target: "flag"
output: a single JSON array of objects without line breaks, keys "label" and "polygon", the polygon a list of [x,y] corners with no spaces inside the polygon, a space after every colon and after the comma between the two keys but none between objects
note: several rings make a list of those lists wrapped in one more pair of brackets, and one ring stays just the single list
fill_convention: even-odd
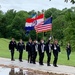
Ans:
[{"label": "flag", "polygon": [[32,18],[36,18],[37,15],[35,14],[33,14],[29,17]]},{"label": "flag", "polygon": [[26,19],[26,21],[25,30],[30,31],[30,30],[34,30],[34,26],[38,24],[42,21],[44,21],[44,14],[42,14],[38,15],[38,16]]},{"label": "flag", "polygon": [[35,21],[36,15],[33,15],[32,13],[31,18],[27,18],[26,20],[25,29],[28,33],[31,29],[32,31],[34,28],[32,25],[33,22]]},{"label": "flag", "polygon": [[43,21],[44,21],[44,14],[41,14],[36,17],[37,22],[36,26],[37,25]]},{"label": "flag", "polygon": [[49,18],[44,21],[43,21],[37,25],[35,27],[36,32],[38,33],[42,32],[46,32],[50,30],[52,30],[52,17]]}]

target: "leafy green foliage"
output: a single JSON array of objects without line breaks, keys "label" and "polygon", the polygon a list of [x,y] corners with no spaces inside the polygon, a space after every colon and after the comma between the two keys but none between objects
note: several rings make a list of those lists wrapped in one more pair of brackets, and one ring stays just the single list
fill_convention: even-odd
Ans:
[{"label": "leafy green foliage", "polygon": [[58,17],[58,16],[61,12],[62,11],[55,9],[57,8],[52,8],[45,11],[45,18],[48,18],[52,16],[53,18],[54,19]]},{"label": "leafy green foliage", "polygon": [[[43,33],[36,34],[35,30],[31,31],[30,32],[27,36],[26,32],[25,28],[24,30],[26,19],[29,18],[32,14],[36,14],[37,12],[36,12],[33,10],[29,12],[25,11],[19,11],[17,12],[12,9],[7,11],[8,12],[4,13],[1,11],[0,12],[0,37],[7,38],[11,38],[13,37],[18,40],[21,38],[26,41],[29,39],[30,36],[33,40],[36,39],[40,41],[40,39],[44,38],[46,41],[51,35],[53,38],[54,39],[58,39],[59,41],[63,41],[63,43],[66,47],[67,42],[71,42],[71,44],[74,52],[75,45],[73,44],[75,44],[74,39],[75,41],[75,7],[72,7],[69,9],[66,8],[62,10],[59,10],[55,8],[51,8],[47,10],[45,10],[45,19],[51,16],[53,17],[53,21],[52,26],[53,24],[52,29],[52,31],[50,31]],[[42,13],[38,11],[38,13],[38,14]],[[44,11],[43,9],[42,12]]]}]

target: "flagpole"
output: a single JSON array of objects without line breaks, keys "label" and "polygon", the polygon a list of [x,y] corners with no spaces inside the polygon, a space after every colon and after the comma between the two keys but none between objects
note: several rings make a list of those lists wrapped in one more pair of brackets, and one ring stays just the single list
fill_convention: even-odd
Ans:
[{"label": "flagpole", "polygon": [[[45,11],[45,10],[43,8],[42,13],[43,15]],[[44,31],[43,33],[43,41],[44,39]],[[44,15],[44,19],[45,21],[45,17]]]},{"label": "flagpole", "polygon": [[43,40],[44,38],[44,31],[43,33]]},{"label": "flagpole", "polygon": [[38,42],[38,33],[36,33],[36,39]]},{"label": "flagpole", "polygon": [[[36,31],[36,39],[38,42],[38,33]],[[39,15],[39,11],[38,10],[37,15]],[[37,17],[37,16],[36,15],[36,17]]]},{"label": "flagpole", "polygon": [[[42,20],[44,18],[44,15],[43,15],[43,10],[42,10],[42,14],[39,17],[41,20],[40,23],[38,25],[40,24],[42,24],[43,20]],[[39,32],[38,29],[36,30],[37,26],[35,26],[35,30],[36,30],[36,39],[38,39],[37,37],[38,37],[38,34],[37,33]],[[42,40],[44,38],[44,32],[41,32],[42,33]],[[39,12],[36,13],[39,14]],[[42,19],[41,18],[42,18]]]},{"label": "flagpole", "polygon": [[[52,40],[54,43],[54,38],[52,32],[53,34],[53,27],[52,25],[51,35],[53,40]],[[51,16],[52,18],[52,15]]]}]

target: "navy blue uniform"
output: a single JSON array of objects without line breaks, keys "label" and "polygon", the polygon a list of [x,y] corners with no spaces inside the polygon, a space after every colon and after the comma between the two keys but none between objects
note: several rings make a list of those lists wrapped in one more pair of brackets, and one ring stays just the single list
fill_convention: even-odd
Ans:
[{"label": "navy blue uniform", "polygon": [[11,59],[13,62],[14,58],[14,51],[17,46],[16,42],[14,41],[15,42],[11,41],[10,41],[9,45],[9,49],[11,52]]},{"label": "navy blue uniform", "polygon": [[54,58],[53,64],[56,68],[57,66],[58,54],[60,52],[60,48],[59,44],[53,44],[52,46]]},{"label": "navy blue uniform", "polygon": [[39,64],[42,65],[43,65],[44,54],[45,48],[45,44],[44,43],[40,43],[38,47],[39,55]]},{"label": "navy blue uniform", "polygon": [[19,41],[18,45],[19,57],[19,61],[22,61],[23,50],[25,50],[25,46],[24,42],[20,43]]},{"label": "navy blue uniform", "polygon": [[33,53],[32,50],[33,52],[32,43],[28,42],[26,45],[26,50],[28,53],[28,62],[32,63],[33,59],[32,56],[33,58],[32,53]]},{"label": "navy blue uniform", "polygon": [[70,58],[71,50],[71,46],[69,45],[70,46],[67,45],[66,49],[68,61]]},{"label": "navy blue uniform", "polygon": [[50,41],[49,39],[47,43],[46,41],[45,48],[47,56],[47,66],[50,66],[51,54],[51,50],[52,44],[51,46]]},{"label": "navy blue uniform", "polygon": [[33,64],[37,64],[35,63],[36,61],[37,54],[38,48],[38,44],[37,43],[33,43]]}]

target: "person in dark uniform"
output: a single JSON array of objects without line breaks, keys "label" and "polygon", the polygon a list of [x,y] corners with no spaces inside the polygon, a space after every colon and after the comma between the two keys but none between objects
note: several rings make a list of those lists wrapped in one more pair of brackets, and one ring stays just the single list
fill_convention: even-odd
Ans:
[{"label": "person in dark uniform", "polygon": [[22,40],[21,38],[20,41],[18,44],[18,49],[17,49],[19,52],[19,61],[22,62],[22,60],[23,50],[25,50],[25,45],[23,41]]},{"label": "person in dark uniform", "polygon": [[39,58],[39,63],[40,65],[44,65],[43,62],[44,57],[45,47],[44,41],[43,38],[38,46]]},{"label": "person in dark uniform", "polygon": [[13,37],[9,44],[9,49],[11,53],[11,61],[14,61],[14,53],[16,47],[17,49],[17,45],[15,40],[14,39]]},{"label": "person in dark uniform", "polygon": [[47,56],[47,66],[50,66],[51,54],[52,43],[51,45],[50,42],[51,39],[49,38],[50,39],[46,42],[45,47],[46,52]]},{"label": "person in dark uniform", "polygon": [[52,46],[54,58],[53,65],[54,67],[58,67],[57,65],[58,55],[59,51],[60,53],[60,47],[57,40],[55,40]]},{"label": "person in dark uniform", "polygon": [[33,63],[32,52],[33,51],[32,44],[32,39],[30,38],[28,43],[26,45],[26,50],[28,53],[28,63]]},{"label": "person in dark uniform", "polygon": [[36,64],[36,60],[38,49],[38,42],[35,40],[34,39],[33,46],[33,64]]},{"label": "person in dark uniform", "polygon": [[66,47],[67,57],[68,61],[70,58],[71,50],[71,46],[69,42]]}]

